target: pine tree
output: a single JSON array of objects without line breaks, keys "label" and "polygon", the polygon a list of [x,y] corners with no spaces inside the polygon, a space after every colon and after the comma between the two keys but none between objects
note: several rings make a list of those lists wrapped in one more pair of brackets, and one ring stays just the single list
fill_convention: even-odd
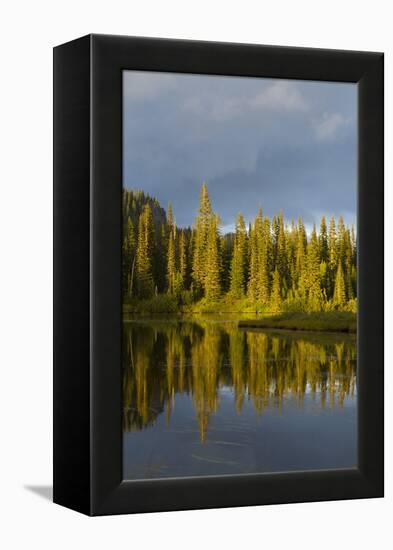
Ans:
[{"label": "pine tree", "polygon": [[279,272],[281,282],[282,286],[282,292],[286,293],[286,291],[288,284],[288,264],[286,248],[285,230],[284,228],[283,213],[280,209],[278,220],[277,250],[276,266]]},{"label": "pine tree", "polygon": [[346,289],[346,295],[348,300],[353,299],[353,289],[351,276],[352,268],[352,262],[353,254],[351,244],[351,237],[349,229],[345,229],[343,241],[343,253],[342,264],[344,268],[344,274]]},{"label": "pine tree", "polygon": [[219,245],[218,224],[218,220],[216,217],[212,217],[209,224],[207,241],[206,262],[206,274],[204,280],[204,286],[206,299],[211,302],[217,301],[220,297],[221,293],[220,270]]},{"label": "pine tree", "polygon": [[319,245],[319,250],[320,258],[321,262],[325,262],[327,265],[329,258],[328,240],[326,219],[325,216],[322,216],[320,226],[320,230],[318,239]]},{"label": "pine tree", "polygon": [[153,278],[157,286],[159,293],[164,292],[167,288],[167,279],[166,275],[167,265],[167,250],[168,246],[167,233],[167,227],[165,223],[162,223],[155,232],[155,242],[153,260],[152,264],[153,274]]},{"label": "pine tree", "polygon": [[281,292],[280,277],[278,269],[276,268],[273,275],[273,279],[271,299],[270,304],[271,312],[276,313],[280,312],[281,308]]},{"label": "pine tree", "polygon": [[123,275],[124,279],[123,286],[123,292],[127,295],[132,296],[134,278],[135,260],[136,248],[134,227],[132,221],[130,217],[128,217],[127,222],[127,232],[123,244],[123,254],[122,258],[123,262]]},{"label": "pine tree", "polygon": [[335,282],[333,301],[334,306],[339,309],[345,306],[346,300],[346,294],[344,274],[342,268],[341,261],[339,261]]},{"label": "pine tree", "polygon": [[351,230],[351,248],[352,252],[351,265],[351,275],[352,289],[352,293],[355,298],[357,297],[357,243],[354,225],[352,223]]},{"label": "pine tree", "polygon": [[271,257],[270,228],[270,223],[267,218],[263,219],[261,210],[260,210],[255,226],[255,230],[257,242],[258,256],[258,271],[257,294],[258,302],[264,305],[268,304],[270,296],[269,288],[270,284],[269,278],[270,268],[269,264]]},{"label": "pine tree", "polygon": [[139,298],[148,298],[152,296],[154,291],[154,283],[152,273],[152,267],[151,263],[154,241],[154,230],[152,218],[152,213],[150,205],[146,204],[142,214],[139,219],[138,241],[136,263],[136,279]]},{"label": "pine tree", "polygon": [[355,267],[357,264],[357,242],[355,232],[355,228],[353,224],[352,223],[351,230],[351,238],[352,258],[352,263]]},{"label": "pine tree", "polygon": [[246,281],[247,257],[248,253],[247,248],[247,234],[244,219],[241,213],[239,213],[236,222],[236,229],[233,253],[231,265],[230,284],[230,290],[232,295],[237,298],[241,298],[244,294],[246,289]]},{"label": "pine tree", "polygon": [[333,297],[334,290],[335,284],[335,280],[338,263],[338,256],[337,237],[335,221],[334,216],[332,216],[330,221],[329,228],[328,246],[329,252],[329,265],[328,269],[329,273],[329,282],[328,297],[329,299]]},{"label": "pine tree", "polygon": [[307,279],[308,301],[308,308],[312,311],[319,311],[322,307],[322,292],[320,282],[320,263],[318,242],[315,225],[314,224],[307,252]]},{"label": "pine tree", "polygon": [[210,201],[206,184],[203,182],[201,190],[198,214],[196,219],[195,228],[194,251],[192,272],[194,287],[197,292],[201,292],[205,285],[206,269],[206,257],[208,241],[208,236],[209,228],[214,217]]},{"label": "pine tree", "polygon": [[167,259],[167,278],[168,292],[173,295],[174,289],[176,277],[176,267],[175,244],[172,230],[169,235],[169,239]]},{"label": "pine tree", "polygon": [[345,260],[345,236],[346,230],[343,218],[341,215],[338,222],[337,231],[337,241],[338,257],[338,261],[344,262]]},{"label": "pine tree", "polygon": [[[222,272],[222,288],[223,292],[227,292],[230,290],[231,276],[231,268],[234,246],[235,237],[233,233],[228,233],[228,234],[220,236],[220,252]],[[248,256],[246,260],[248,263]]]},{"label": "pine tree", "polygon": [[303,220],[299,219],[298,222],[297,241],[296,254],[296,279],[294,283],[294,291],[296,295],[301,301],[305,301],[307,292],[307,238],[304,226]]},{"label": "pine tree", "polygon": [[188,287],[188,273],[187,250],[187,244],[185,232],[182,228],[180,233],[179,250],[179,269],[182,281],[182,285],[184,289]]},{"label": "pine tree", "polygon": [[247,293],[249,298],[252,303],[256,303],[258,299],[258,283],[259,263],[258,244],[257,225],[258,227],[257,217],[254,224],[250,230],[249,243],[249,263],[250,267],[249,272],[249,277],[247,289]]},{"label": "pine tree", "polygon": [[173,218],[172,203],[170,202],[168,203],[167,222],[168,230],[170,231],[172,230],[173,222]]},{"label": "pine tree", "polygon": [[273,216],[272,223],[271,222],[272,236],[272,251],[273,267],[273,271],[277,266],[277,260],[278,246],[280,227],[279,223],[279,219],[275,216]]}]

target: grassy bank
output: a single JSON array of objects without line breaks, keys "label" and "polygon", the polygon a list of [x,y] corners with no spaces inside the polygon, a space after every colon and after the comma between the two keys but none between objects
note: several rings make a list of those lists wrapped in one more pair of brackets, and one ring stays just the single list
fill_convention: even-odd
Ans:
[{"label": "grassy bank", "polygon": [[295,313],[285,313],[277,315],[269,316],[260,319],[252,320],[243,320],[239,321],[238,326],[242,328],[270,328],[290,330],[311,331],[343,332],[352,333],[356,333],[357,329],[356,314],[348,312],[329,311],[331,312]]},{"label": "grassy bank", "polygon": [[126,314],[177,314],[181,315],[186,314],[190,315],[197,314],[216,314],[234,313],[254,315],[257,314],[261,315],[267,312],[260,306],[253,305],[247,298],[237,299],[227,295],[218,301],[214,302],[209,301],[204,298],[196,302],[192,301],[186,292],[184,298],[180,300],[169,294],[160,294],[147,300],[132,300],[123,304],[123,313]]}]

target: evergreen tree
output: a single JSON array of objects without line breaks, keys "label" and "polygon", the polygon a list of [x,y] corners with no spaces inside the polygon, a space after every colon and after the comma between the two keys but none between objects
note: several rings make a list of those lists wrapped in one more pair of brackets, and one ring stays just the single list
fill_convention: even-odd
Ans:
[{"label": "evergreen tree", "polygon": [[298,221],[297,241],[296,256],[296,277],[294,289],[296,296],[302,300],[306,300],[307,288],[308,288],[307,281],[307,238],[303,222],[300,218]]},{"label": "evergreen tree", "polygon": [[217,218],[213,216],[210,220],[207,239],[206,266],[206,274],[204,280],[205,295],[207,300],[213,302],[218,300],[221,294],[220,269],[219,246],[218,223]]},{"label": "evergreen tree", "polygon": [[185,232],[183,229],[180,233],[179,252],[179,269],[181,277],[182,285],[184,289],[188,287],[188,273],[187,250],[187,242]]},{"label": "evergreen tree", "polygon": [[329,260],[328,237],[326,220],[325,216],[322,216],[320,226],[320,230],[318,239],[319,243],[319,250],[320,258],[321,262],[325,262],[327,264]]},{"label": "evergreen tree", "polygon": [[320,266],[319,249],[315,225],[314,224],[307,252],[307,279],[308,301],[308,308],[312,311],[319,311],[322,307],[322,294],[320,282]]},{"label": "evergreen tree", "polygon": [[276,268],[273,275],[273,279],[271,299],[270,305],[272,313],[278,313],[281,309],[281,292],[280,277],[278,269]]},{"label": "evergreen tree", "polygon": [[342,264],[344,268],[344,273],[346,289],[346,294],[348,301],[354,297],[353,293],[352,278],[352,262],[353,254],[351,244],[351,237],[349,229],[345,229],[344,233],[343,242],[343,253]]},{"label": "evergreen tree", "polygon": [[157,286],[158,292],[163,293],[167,288],[167,279],[166,275],[167,267],[167,250],[168,246],[167,233],[167,226],[163,222],[155,233],[155,241],[154,252],[152,260],[152,264],[153,278]]},{"label": "evergreen tree", "polygon": [[[233,255],[234,248],[235,236],[233,233],[228,233],[228,234],[220,236],[220,253],[221,257],[222,279],[222,288],[223,292],[227,292],[230,290],[231,276],[231,267]],[[248,256],[246,259],[248,263]]]},{"label": "evergreen tree", "polygon": [[168,253],[167,266],[167,276],[168,292],[173,295],[175,286],[176,276],[176,267],[175,244],[172,230],[169,235]]},{"label": "evergreen tree", "polygon": [[333,302],[334,306],[339,309],[345,306],[346,300],[346,294],[344,274],[342,268],[341,261],[339,261],[335,282]]},{"label": "evergreen tree", "polygon": [[250,233],[249,242],[250,257],[249,261],[250,265],[248,285],[247,290],[249,299],[252,303],[256,303],[258,298],[258,272],[259,268],[258,245],[257,233],[256,228],[257,220],[255,220],[254,224],[251,229]]},{"label": "evergreen tree", "polygon": [[247,236],[245,224],[243,216],[239,212],[236,222],[236,229],[233,253],[231,265],[230,286],[230,290],[233,296],[240,299],[244,294],[246,289],[247,263],[247,257],[248,253],[247,248]]},{"label": "evergreen tree", "polygon": [[167,221],[167,223],[169,231],[172,231],[173,223],[173,217],[172,204],[170,201],[168,204]]},{"label": "evergreen tree", "polygon": [[337,237],[335,221],[334,216],[332,216],[330,221],[329,228],[328,246],[329,250],[329,283],[328,296],[329,298],[333,297],[334,290],[335,284],[335,280],[338,263],[338,254]]},{"label": "evergreen tree", "polygon": [[353,224],[352,223],[351,230],[351,239],[352,259],[352,263],[355,267],[357,264],[357,242],[355,232],[355,228]]},{"label": "evergreen tree", "polygon": [[148,298],[152,296],[154,291],[154,283],[152,273],[152,267],[151,263],[154,241],[154,231],[152,217],[152,213],[150,205],[146,204],[142,214],[139,219],[138,241],[136,263],[136,278],[138,294],[139,298]]},{"label": "evergreen tree", "polygon": [[263,305],[268,304],[270,296],[269,288],[270,284],[269,278],[271,254],[270,231],[270,223],[268,219],[263,219],[261,209],[256,221],[255,230],[257,242],[258,264],[257,298],[259,303]]},{"label": "evergreen tree", "polygon": [[271,227],[272,231],[272,247],[273,271],[277,266],[277,258],[278,246],[280,227],[279,223],[279,219],[275,216],[273,216]]},{"label": "evergreen tree", "polygon": [[192,272],[194,287],[197,292],[201,292],[205,285],[206,269],[206,257],[208,242],[208,235],[211,224],[214,217],[207,188],[204,182],[201,189],[199,208],[195,226],[194,251]]},{"label": "evergreen tree", "polygon": [[128,217],[127,222],[127,232],[124,240],[122,261],[123,259],[123,275],[124,279],[123,288],[124,293],[129,296],[132,296],[134,278],[135,262],[136,246],[135,239],[135,235],[133,223],[130,217]]},{"label": "evergreen tree", "polygon": [[279,272],[281,282],[282,286],[282,290],[285,294],[288,284],[288,266],[286,246],[285,230],[284,229],[283,213],[281,209],[278,218],[278,225],[277,248],[277,253],[276,266]]}]

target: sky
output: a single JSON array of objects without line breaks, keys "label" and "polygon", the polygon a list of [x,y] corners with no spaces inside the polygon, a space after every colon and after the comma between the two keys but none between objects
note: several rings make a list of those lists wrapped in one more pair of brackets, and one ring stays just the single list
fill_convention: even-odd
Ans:
[{"label": "sky", "polygon": [[308,227],[319,222],[321,214],[343,216],[346,223],[356,223],[357,157],[357,84],[291,80],[130,71],[123,71],[123,186],[130,189],[141,189],[158,199],[165,209],[171,201],[178,226],[192,226],[196,215],[201,184],[206,182],[214,211],[220,214],[223,232],[233,230],[237,212],[242,212],[247,223],[252,221],[261,206],[265,215],[272,216],[282,209],[286,221],[302,217]]}]

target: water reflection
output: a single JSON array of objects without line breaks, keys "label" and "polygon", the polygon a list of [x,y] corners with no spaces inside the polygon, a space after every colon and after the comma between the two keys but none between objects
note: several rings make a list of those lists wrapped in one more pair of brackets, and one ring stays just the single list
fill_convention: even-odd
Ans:
[{"label": "water reflection", "polygon": [[346,398],[353,398],[356,391],[356,341],[354,337],[341,335],[272,332],[266,331],[239,330],[234,322],[186,321],[134,321],[124,323],[123,342],[123,377],[124,432],[138,431],[155,424],[159,416],[165,415],[167,425],[170,425],[177,395],[187,395],[192,401],[198,428],[200,442],[205,442],[212,417],[220,410],[220,398],[225,391],[233,392],[233,405],[237,415],[241,415],[245,402],[250,403],[257,415],[262,416],[267,408],[281,410],[286,399],[295,400],[300,408],[306,395],[312,398],[319,409],[342,407]]}]

